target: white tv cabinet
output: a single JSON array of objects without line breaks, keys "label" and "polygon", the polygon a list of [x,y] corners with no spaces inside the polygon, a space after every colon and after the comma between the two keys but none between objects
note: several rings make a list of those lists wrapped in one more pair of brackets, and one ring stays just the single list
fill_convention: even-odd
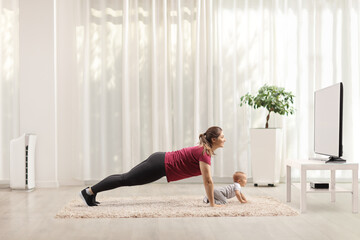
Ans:
[{"label": "white tv cabinet", "polygon": [[[311,160],[289,160],[286,165],[287,173],[286,182],[287,202],[291,202],[291,188],[292,184],[291,179],[291,172],[292,168],[300,169],[300,182],[299,186],[301,194],[300,195],[300,212],[302,213],[306,212],[306,193],[331,193],[331,202],[335,202],[335,193],[346,192],[352,194],[352,213],[358,213],[358,163],[326,163],[321,161]],[[307,185],[307,179],[306,174],[307,170],[331,170],[329,189],[312,189],[308,183]],[[352,189],[350,190],[343,189],[336,187],[335,170],[352,170]]]}]

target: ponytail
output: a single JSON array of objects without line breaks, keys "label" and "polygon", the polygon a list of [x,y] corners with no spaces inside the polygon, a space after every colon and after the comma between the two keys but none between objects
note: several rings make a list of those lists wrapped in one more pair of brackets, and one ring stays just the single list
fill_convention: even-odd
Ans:
[{"label": "ponytail", "polygon": [[205,133],[204,134],[200,134],[199,137],[200,142],[199,143],[202,147],[203,145],[203,155],[205,152],[210,156],[215,155],[211,148],[212,145],[211,142],[209,142],[207,141]]},{"label": "ponytail", "polygon": [[203,147],[203,155],[206,151],[206,154],[210,156],[215,155],[214,151],[212,149],[212,139],[214,138],[218,138],[220,135],[222,131],[223,130],[219,127],[213,126],[215,127],[211,127],[204,133],[199,135],[199,145]]}]

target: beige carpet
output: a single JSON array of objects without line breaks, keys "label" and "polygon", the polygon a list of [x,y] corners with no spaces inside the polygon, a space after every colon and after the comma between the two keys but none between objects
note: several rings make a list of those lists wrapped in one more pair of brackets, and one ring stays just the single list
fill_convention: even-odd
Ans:
[{"label": "beige carpet", "polygon": [[98,207],[88,207],[79,199],[73,200],[57,213],[56,218],[165,218],[188,217],[226,217],[249,216],[295,216],[299,213],[287,205],[271,197],[255,197],[247,196],[248,203],[244,204],[239,203],[236,198],[230,199],[227,204],[220,208],[212,208],[202,202],[203,196],[165,196],[163,197],[144,197],[122,198],[98,198],[101,203]]}]

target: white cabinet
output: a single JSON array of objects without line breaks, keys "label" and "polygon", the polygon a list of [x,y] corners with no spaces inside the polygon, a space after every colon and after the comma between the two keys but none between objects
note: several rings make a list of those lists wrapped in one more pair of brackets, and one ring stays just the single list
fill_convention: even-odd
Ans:
[{"label": "white cabinet", "polygon": [[273,186],[279,182],[280,178],[281,163],[282,141],[282,129],[271,129],[260,128],[256,129],[250,129],[251,143],[251,156],[252,172],[253,182],[255,186],[260,185],[266,185]]}]

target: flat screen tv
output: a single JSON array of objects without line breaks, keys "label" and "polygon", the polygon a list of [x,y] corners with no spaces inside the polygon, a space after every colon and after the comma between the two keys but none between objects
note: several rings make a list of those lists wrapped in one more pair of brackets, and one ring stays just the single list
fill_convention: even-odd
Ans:
[{"label": "flat screen tv", "polygon": [[314,96],[314,150],[316,154],[324,155],[328,157],[326,162],[346,162],[341,157],[343,153],[342,137],[343,123],[343,83],[337,83],[337,84],[315,91]]}]

